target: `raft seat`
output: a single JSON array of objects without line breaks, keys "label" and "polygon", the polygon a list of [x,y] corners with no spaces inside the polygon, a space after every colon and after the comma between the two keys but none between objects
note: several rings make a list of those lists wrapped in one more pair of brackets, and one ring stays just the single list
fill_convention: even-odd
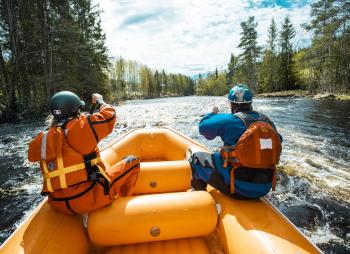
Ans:
[{"label": "raft seat", "polygon": [[206,243],[205,239],[202,237],[198,237],[194,238],[190,238],[170,240],[153,242],[149,242],[136,244],[123,245],[119,246],[109,247],[105,252],[105,254],[133,254],[137,253],[148,254],[165,254],[163,253],[170,254],[209,254],[210,252]]},{"label": "raft seat", "polygon": [[140,167],[140,171],[135,187],[134,193],[137,194],[162,193],[169,192],[176,192],[185,191],[191,188],[191,168],[189,162],[186,160],[179,160],[175,161],[165,161],[141,162]]},{"label": "raft seat", "polygon": [[[120,197],[115,199],[112,204],[89,214],[88,227],[88,231],[89,237],[92,243],[98,246],[106,246],[125,245],[132,244],[128,247],[122,247],[115,249],[143,248],[141,243],[147,243],[150,248],[159,248],[160,241],[173,240],[169,242],[163,242],[164,248],[169,245],[177,244],[186,247],[198,244],[202,246],[202,240],[198,240],[197,237],[207,236],[215,230],[218,218],[214,199],[208,192],[202,191],[195,191],[193,192],[183,192],[152,194],[128,197]],[[188,240],[184,238],[194,238]]]}]

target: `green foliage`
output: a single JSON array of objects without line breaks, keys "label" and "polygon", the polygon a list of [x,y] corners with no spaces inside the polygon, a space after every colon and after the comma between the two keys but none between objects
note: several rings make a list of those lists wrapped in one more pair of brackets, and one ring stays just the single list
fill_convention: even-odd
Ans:
[{"label": "green foliage", "polygon": [[19,114],[28,113],[34,114],[47,110],[47,102],[55,92],[62,90],[69,90],[77,93],[88,102],[92,92],[99,92],[104,94],[108,92],[106,71],[109,63],[105,44],[105,36],[102,31],[100,21],[100,12],[97,7],[92,5],[91,0],[64,0],[60,1],[46,0],[28,0],[24,1],[16,0],[0,0],[0,78],[1,100],[5,104],[6,120]]},{"label": "green foliage", "polygon": [[312,9],[311,14],[312,19],[310,24],[306,25],[306,29],[313,32],[313,36],[311,47],[305,50],[305,56],[302,60],[303,67],[310,73],[309,77],[309,81],[312,87],[322,92],[350,92],[350,2],[342,0],[325,0],[321,1],[316,1],[311,5]]},{"label": "green foliage", "polygon": [[293,63],[292,70],[296,79],[296,85],[302,89],[306,89],[310,91],[315,91],[316,88],[314,83],[312,82],[313,76],[312,70],[307,66],[306,61],[306,57],[307,51],[308,50],[304,49],[293,55]]},{"label": "green foliage", "polygon": [[226,77],[225,73],[218,73],[216,71],[214,75],[209,75],[207,79],[202,79],[201,77],[198,81],[197,90],[196,94],[201,95],[209,95],[218,96],[226,94],[228,91],[228,87],[226,83]]},{"label": "green foliage", "polygon": [[143,66],[141,67],[140,80],[140,84],[142,93],[144,94],[146,98],[152,98],[154,95],[154,77],[152,71],[147,66]]},{"label": "green foliage", "polygon": [[[284,19],[279,32],[273,19],[267,32],[268,32],[268,40],[261,59],[258,58],[259,54],[259,46],[256,45],[256,34],[255,29],[257,25],[254,21],[254,17],[249,17],[248,21],[241,23],[242,31],[242,37],[239,46],[243,52],[238,58],[231,55],[230,63],[228,64],[227,79],[227,83],[247,83],[251,90],[253,88],[258,92],[266,92],[288,90],[301,88],[314,92],[350,93],[350,2],[343,0],[318,0],[311,3],[311,20],[310,24],[304,24],[304,28],[313,33],[312,43],[310,47],[302,49],[296,51],[292,43],[295,36],[295,30],[288,16]],[[259,84],[255,83],[255,79],[258,75]]]}]

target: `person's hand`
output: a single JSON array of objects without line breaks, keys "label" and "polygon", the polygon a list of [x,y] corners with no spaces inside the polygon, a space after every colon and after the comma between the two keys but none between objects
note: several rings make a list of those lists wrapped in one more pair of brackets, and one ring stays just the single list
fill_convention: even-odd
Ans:
[{"label": "person's hand", "polygon": [[209,110],[210,114],[211,113],[217,114],[219,111],[218,107],[216,106],[212,106]]},{"label": "person's hand", "polygon": [[96,104],[98,100],[104,101],[103,100],[103,96],[97,93],[93,93],[95,94],[92,94],[92,104]]}]

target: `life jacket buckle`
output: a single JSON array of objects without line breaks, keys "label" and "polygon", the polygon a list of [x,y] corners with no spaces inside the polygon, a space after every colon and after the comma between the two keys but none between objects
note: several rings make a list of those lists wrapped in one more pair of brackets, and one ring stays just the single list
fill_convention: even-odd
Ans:
[{"label": "life jacket buckle", "polygon": [[96,151],[95,151],[91,153],[86,155],[83,155],[85,167],[87,172],[87,176],[89,180],[93,180],[93,181],[97,179],[96,175],[96,171],[95,167],[97,166],[93,165],[92,164],[92,160],[96,158],[97,156]]},{"label": "life jacket buckle", "polygon": [[91,174],[89,174],[89,176],[90,180],[95,181],[97,180],[97,173],[94,171],[93,170]]},{"label": "life jacket buckle", "polygon": [[[92,180],[94,171],[90,160],[85,160],[84,162],[87,175],[88,179],[91,180]],[[95,178],[96,180],[96,175]]]},{"label": "life jacket buckle", "polygon": [[98,173],[95,174],[95,175],[97,178],[97,182],[103,186],[104,191],[104,195],[109,195],[110,185],[109,187],[109,182],[102,174]]}]

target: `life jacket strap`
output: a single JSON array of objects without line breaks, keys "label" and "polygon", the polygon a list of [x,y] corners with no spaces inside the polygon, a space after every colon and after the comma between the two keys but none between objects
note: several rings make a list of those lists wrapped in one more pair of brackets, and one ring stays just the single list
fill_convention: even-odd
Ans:
[{"label": "life jacket strap", "polygon": [[220,154],[223,159],[224,159],[223,167],[227,168],[229,164],[235,164],[240,162],[235,157],[235,150],[234,150],[236,146],[223,146],[221,150],[220,149]]},{"label": "life jacket strap", "polygon": [[109,181],[105,178],[101,176],[99,176],[97,180],[94,182],[96,182],[102,186],[104,190],[104,195],[109,195],[110,186]]},{"label": "life jacket strap", "polygon": [[[51,180],[51,178],[59,176],[60,182],[60,188],[64,189],[68,187],[66,181],[66,174],[68,174],[76,171],[83,170],[85,167],[85,163],[81,163],[66,167],[63,166],[63,160],[61,155],[57,159],[57,163],[58,167],[57,170],[55,170],[51,172],[49,172],[46,161],[42,161],[43,168],[44,172],[44,180],[46,181],[46,185],[49,192],[53,192],[54,191],[52,187]],[[90,166],[91,164],[93,168],[94,167],[101,161],[100,157],[98,157],[90,161]],[[98,171],[103,172],[102,168],[98,167]]]},{"label": "life jacket strap", "polygon": [[42,164],[44,173],[43,178],[44,176],[44,180],[46,183],[47,190],[50,192],[53,192],[53,190],[50,179],[49,174],[49,173],[46,161],[44,160],[43,159]]},{"label": "life jacket strap", "polygon": [[234,163],[236,164],[233,164],[230,174],[230,191],[231,193],[235,193],[234,184],[234,173],[235,169],[239,168],[240,164],[238,163]]},{"label": "life jacket strap", "polygon": [[86,168],[88,180],[96,182],[103,186],[105,195],[109,195],[110,180],[105,171],[97,164],[93,164],[93,160],[97,157],[97,155],[96,151],[86,155],[83,155],[85,167]]},{"label": "life jacket strap", "polygon": [[[97,156],[97,152],[96,150],[89,154],[83,155],[82,154],[84,162],[66,167],[64,167],[64,162],[62,156],[62,151],[63,150],[59,149],[56,160],[57,165],[57,169],[50,171],[50,167],[49,169],[46,158],[46,144],[47,132],[45,132],[44,139],[42,143],[41,150],[42,160],[41,160],[43,172],[44,182],[46,186],[48,192],[54,192],[55,190],[52,185],[51,179],[55,177],[59,177],[60,189],[65,189],[69,187],[67,183],[66,175],[70,173],[85,169],[87,174],[87,181],[98,181],[102,182],[104,187],[105,193],[109,192],[109,184],[110,180],[106,173],[104,169],[97,164],[101,162],[101,158]],[[55,129],[65,138],[65,134],[61,126]],[[68,122],[67,120],[62,127],[64,127]],[[74,150],[69,144],[67,139],[67,144]],[[79,153],[78,151],[75,152]]]},{"label": "life jacket strap", "polygon": [[82,196],[88,192],[93,188],[96,183],[97,182],[92,182],[92,184],[87,188],[83,191],[75,195],[66,197],[58,198],[55,197],[51,194],[52,199],[55,201],[67,201],[72,200],[78,198]]},{"label": "life jacket strap", "polygon": [[230,192],[233,193],[234,193],[234,168],[232,168],[230,174],[231,178],[230,176]]},{"label": "life jacket strap", "polygon": [[277,169],[275,165],[272,170],[273,170],[272,186],[272,190],[275,191],[276,185],[276,179]]},{"label": "life jacket strap", "polygon": [[64,168],[65,170],[62,157],[61,151],[60,149],[57,159],[57,164],[58,168],[57,171],[59,172],[60,186],[62,189],[67,188],[66,176],[65,175]]},{"label": "life jacket strap", "polygon": [[83,155],[84,160],[85,168],[87,172],[87,175],[88,179],[86,180],[96,180],[95,175],[96,167],[93,167],[96,165],[92,163],[93,159],[97,158],[97,154],[95,150],[94,152],[93,152],[89,154]]}]

